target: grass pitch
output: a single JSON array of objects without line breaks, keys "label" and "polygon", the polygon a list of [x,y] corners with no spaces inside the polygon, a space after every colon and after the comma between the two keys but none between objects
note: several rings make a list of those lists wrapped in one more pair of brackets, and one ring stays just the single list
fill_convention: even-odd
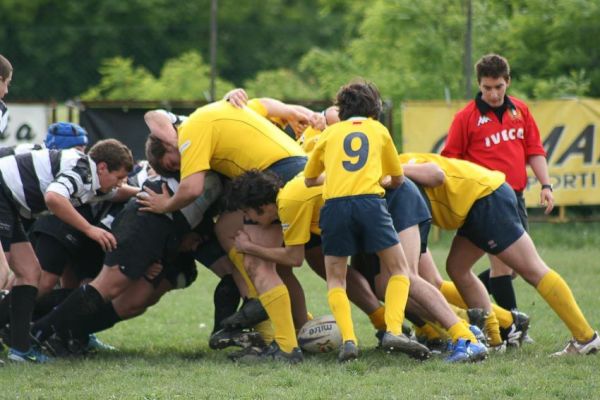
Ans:
[{"label": "grass pitch", "polygon": [[[343,398],[490,399],[522,398],[537,399],[600,398],[600,355],[549,359],[549,354],[562,348],[570,337],[568,331],[536,292],[520,279],[515,281],[520,309],[532,317],[531,335],[536,343],[500,355],[494,354],[482,364],[446,365],[439,358],[420,363],[401,355],[386,355],[375,349],[376,339],[367,317],[353,307],[353,316],[362,351],[360,360],[346,365],[338,365],[334,354],[307,357],[306,362],[294,367],[277,364],[238,366],[227,360],[227,351],[210,351],[207,343],[212,324],[212,291],[218,280],[202,267],[198,279],[191,288],[171,293],[143,316],[123,323],[99,335],[101,339],[118,347],[119,351],[76,360],[60,360],[51,365],[7,365],[0,369],[0,398],[15,399],[211,399],[230,398],[253,399],[339,399]],[[585,314],[595,329],[600,329],[600,319],[598,289],[600,285],[600,223],[566,225],[532,224],[532,235],[543,258],[567,280]],[[304,266],[296,271],[306,291],[309,310],[315,315],[328,314],[325,283]],[[438,243],[431,244],[435,259],[442,268],[451,234],[445,232]],[[478,271],[486,266],[485,260],[477,265]]]}]

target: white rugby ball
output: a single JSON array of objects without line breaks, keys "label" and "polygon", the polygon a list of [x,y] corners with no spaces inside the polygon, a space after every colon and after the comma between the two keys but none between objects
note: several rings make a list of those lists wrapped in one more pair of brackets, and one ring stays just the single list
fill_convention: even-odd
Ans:
[{"label": "white rugby ball", "polygon": [[324,353],[337,350],[342,343],[342,338],[334,317],[331,315],[325,315],[308,321],[300,330],[298,334],[298,342],[302,350],[311,353]]}]

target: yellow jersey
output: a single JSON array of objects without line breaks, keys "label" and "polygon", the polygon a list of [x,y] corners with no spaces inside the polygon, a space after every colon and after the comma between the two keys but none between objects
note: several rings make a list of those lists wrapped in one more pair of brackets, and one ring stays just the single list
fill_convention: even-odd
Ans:
[{"label": "yellow jersey", "polygon": [[311,153],[315,146],[318,141],[322,131],[319,130],[312,127],[308,127],[301,135],[298,139],[297,142],[307,154]]},{"label": "yellow jersey", "polygon": [[442,228],[451,230],[461,227],[464,223],[471,208],[476,201],[491,194],[505,182],[505,175],[498,171],[492,171],[468,161],[444,157],[440,155],[431,153],[402,153],[398,157],[402,164],[433,162],[445,172],[445,179],[442,185],[435,187],[423,187],[431,205],[433,223]]},{"label": "yellow jersey", "polygon": [[306,187],[303,174],[300,174],[288,182],[279,192],[277,198],[278,215],[282,226],[284,242],[286,246],[295,245],[302,245],[310,241],[310,233],[320,235],[321,231],[319,227],[319,223],[320,211],[324,202],[322,195],[323,186],[310,187]]},{"label": "yellow jersey", "polygon": [[178,143],[181,156],[181,179],[198,172],[211,169],[231,178],[238,176],[244,172],[253,169],[263,170],[278,161],[288,157],[306,155],[298,144],[270,122],[248,107],[241,109],[235,107],[223,100],[202,107],[193,112],[185,122],[178,129]]},{"label": "yellow jersey", "polygon": [[277,117],[269,117],[267,108],[264,105],[259,99],[251,99],[247,102],[246,106],[256,112],[263,117],[266,118],[278,127],[283,130],[286,128],[287,122],[281,118]]},{"label": "yellow jersey", "polygon": [[369,194],[384,195],[385,191],[380,184],[381,178],[387,175],[396,176],[401,176],[403,171],[397,156],[397,152],[389,132],[381,123],[369,118],[351,118],[332,125],[323,131],[311,155],[305,168],[305,177],[310,178],[316,178],[325,170],[326,176],[323,191],[323,199]]}]

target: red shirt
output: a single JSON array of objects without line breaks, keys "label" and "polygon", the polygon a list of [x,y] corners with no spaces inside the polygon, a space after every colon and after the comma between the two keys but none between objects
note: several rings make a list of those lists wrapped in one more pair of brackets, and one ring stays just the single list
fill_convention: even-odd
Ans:
[{"label": "red shirt", "polygon": [[525,103],[513,97],[506,96],[505,101],[506,107],[501,122],[492,109],[480,100],[474,100],[470,102],[456,114],[449,131],[446,142],[441,154],[447,157],[463,159],[476,163],[489,169],[501,171],[506,175],[506,179],[515,191],[523,191],[527,184],[526,164],[529,156],[546,154],[541,142],[539,131],[534,119]]}]

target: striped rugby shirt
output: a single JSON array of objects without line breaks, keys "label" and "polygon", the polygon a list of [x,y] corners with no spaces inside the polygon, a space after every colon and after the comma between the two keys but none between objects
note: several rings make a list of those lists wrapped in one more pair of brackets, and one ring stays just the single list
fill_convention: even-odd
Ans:
[{"label": "striped rugby shirt", "polygon": [[8,123],[8,110],[6,104],[2,101],[0,99],[0,136],[3,136],[3,134],[7,127]]},{"label": "striped rugby shirt", "polygon": [[95,162],[88,156],[74,149],[62,150],[51,150],[45,149],[17,155],[0,158],[0,173],[2,190],[11,196],[21,215],[26,218],[38,215],[47,210],[44,198],[45,193],[49,191],[54,192],[68,199],[74,207],[111,198],[114,194],[114,190],[106,194],[99,192],[100,185]]}]

